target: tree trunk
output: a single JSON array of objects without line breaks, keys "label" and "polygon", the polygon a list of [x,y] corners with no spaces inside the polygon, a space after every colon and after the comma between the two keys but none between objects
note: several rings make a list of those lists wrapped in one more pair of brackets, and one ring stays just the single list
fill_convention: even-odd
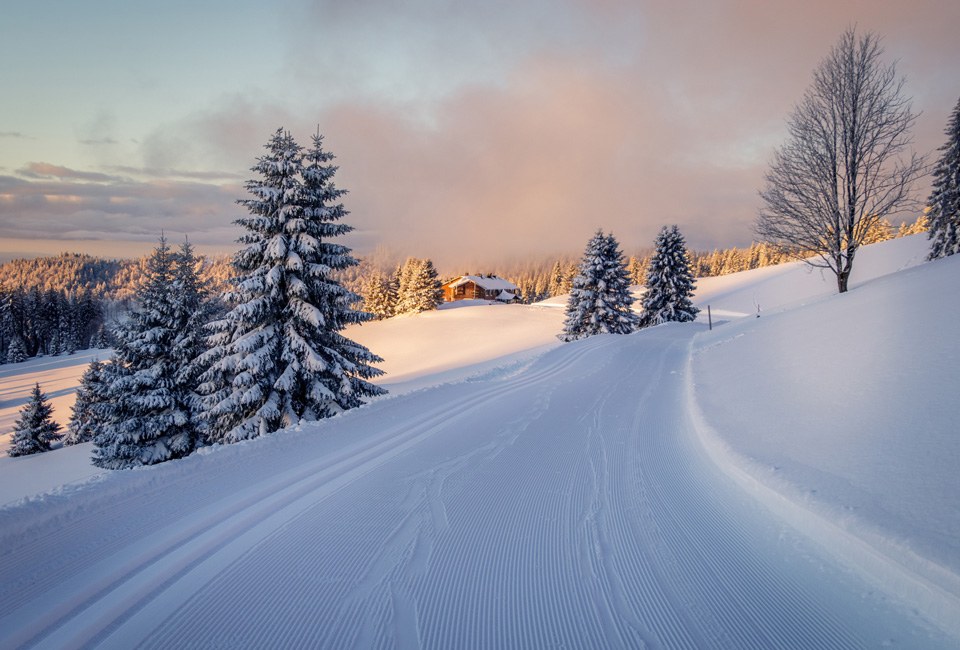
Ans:
[{"label": "tree trunk", "polygon": [[843,293],[847,291],[848,287],[848,280],[850,272],[848,269],[848,271],[837,272],[838,290],[839,293]]}]

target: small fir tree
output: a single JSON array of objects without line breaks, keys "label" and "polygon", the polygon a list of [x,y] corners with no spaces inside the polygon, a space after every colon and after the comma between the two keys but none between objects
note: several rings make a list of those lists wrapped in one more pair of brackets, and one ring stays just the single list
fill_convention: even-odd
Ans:
[{"label": "small fir tree", "polygon": [[646,277],[646,291],[642,302],[643,310],[640,317],[640,327],[648,327],[666,322],[687,322],[695,320],[698,309],[693,306],[690,298],[695,288],[695,282],[690,268],[684,239],[676,225],[662,229],[655,242],[655,252],[650,261]]},{"label": "small fir tree", "polygon": [[78,347],[90,346],[91,339],[96,335],[98,326],[103,324],[103,308],[100,301],[88,285],[83,291],[77,301],[77,333]]},{"label": "small fir tree", "polygon": [[430,259],[421,260],[413,257],[407,259],[401,271],[397,293],[397,313],[419,313],[435,309],[443,302],[443,295],[442,284],[433,263]]},{"label": "small fir tree", "polygon": [[893,225],[887,219],[883,219],[871,223],[868,228],[863,240],[864,245],[882,242],[893,238]]},{"label": "small fir tree", "polygon": [[558,259],[550,273],[549,280],[549,289],[548,289],[550,297],[554,297],[559,295],[563,295],[564,277],[563,267]]},{"label": "small fir tree", "polygon": [[557,337],[567,342],[599,334],[626,334],[635,330],[638,323],[637,316],[632,310],[633,297],[629,292],[629,279],[619,246],[613,235],[606,236],[599,230],[588,243],[577,274],[573,280],[567,307],[563,333]]},{"label": "small fir tree", "polygon": [[947,142],[937,150],[943,152],[934,167],[933,176],[933,190],[928,203],[930,251],[927,259],[934,260],[960,252],[960,102],[959,100],[946,127]]},{"label": "small fir tree", "polygon": [[95,438],[101,424],[97,406],[104,403],[107,399],[107,389],[102,380],[103,364],[95,358],[82,375],[67,427],[68,431],[64,439],[64,446],[73,445],[91,441]]},{"label": "small fir tree", "polygon": [[573,283],[573,279],[579,274],[579,264],[575,262],[571,262],[567,267],[565,272],[563,281],[560,288],[560,295],[564,295],[569,294],[572,289]]},{"label": "small fir tree", "polygon": [[104,324],[100,323],[93,342],[93,346],[97,349],[106,349],[111,347],[111,343],[110,336]]},{"label": "small fir tree", "polygon": [[644,280],[644,266],[642,261],[635,256],[630,256],[627,269],[631,285],[641,285]]},{"label": "small fir tree", "polygon": [[305,419],[316,419],[331,416],[362,404],[362,398],[386,393],[366,380],[383,373],[371,365],[382,359],[338,333],[349,324],[370,320],[373,316],[349,307],[361,299],[337,282],[333,273],[358,264],[347,247],[329,241],[353,228],[338,221],[348,213],[338,199],[345,193],[332,183],[337,167],[329,163],[334,156],[322,149],[322,139],[318,134],[306,156],[290,135],[279,128],[266,146],[268,153],[251,169],[261,177],[246,184],[252,198],[239,201],[251,214],[235,222],[248,231],[239,241],[247,246],[232,258],[238,277],[230,297],[235,306],[224,318],[211,324],[213,348],[201,357],[208,368],[200,377],[210,441],[227,443],[262,436]]},{"label": "small fir tree", "polygon": [[23,340],[19,335],[15,335],[12,340],[8,348],[7,357],[7,363],[19,363],[27,360],[26,346],[24,345]]},{"label": "small fir tree", "polygon": [[8,454],[13,457],[33,454],[50,450],[51,444],[61,438],[60,427],[52,418],[52,407],[37,383],[32,391],[30,401],[22,408],[20,417],[15,424]]},{"label": "small fir tree", "polygon": [[364,291],[364,309],[375,316],[379,321],[394,315],[396,296],[389,281],[380,272],[374,272],[369,278]]}]

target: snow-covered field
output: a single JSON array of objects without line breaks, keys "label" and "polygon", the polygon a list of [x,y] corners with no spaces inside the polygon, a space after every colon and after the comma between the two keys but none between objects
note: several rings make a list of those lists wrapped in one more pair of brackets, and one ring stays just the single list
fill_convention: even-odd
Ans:
[{"label": "snow-covered field", "polygon": [[[663,326],[625,337],[603,336],[563,345],[555,341],[564,313],[556,306],[470,306],[364,325],[347,333],[385,358],[392,395],[336,418],[144,470],[98,473],[86,463],[89,444],[0,463],[0,647],[343,647],[956,648],[960,642],[960,443],[950,427],[957,380],[960,259],[923,264],[927,240],[915,236],[862,249],[849,295],[835,297],[833,280],[795,264],[699,281],[698,302],[723,323],[708,333],[705,323]],[[35,379],[23,371],[5,378],[29,387]]]},{"label": "snow-covered field", "polygon": [[28,402],[31,390],[37,382],[53,406],[53,418],[65,431],[80,376],[95,357],[104,360],[113,355],[111,350],[83,350],[70,355],[35,358],[22,363],[0,365],[0,453],[5,453],[10,443],[10,431],[20,415],[19,411]]}]

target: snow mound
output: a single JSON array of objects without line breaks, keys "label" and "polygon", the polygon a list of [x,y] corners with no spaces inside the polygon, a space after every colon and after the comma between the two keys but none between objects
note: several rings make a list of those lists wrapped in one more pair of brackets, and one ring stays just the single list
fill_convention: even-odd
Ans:
[{"label": "snow mound", "polygon": [[[717,436],[711,446],[754,493],[763,485],[777,494],[767,500],[799,527],[844,554],[851,563],[884,582],[931,616],[946,602],[960,609],[960,438],[956,434],[957,367],[960,356],[955,324],[960,320],[960,258],[950,258],[913,268],[918,256],[905,255],[920,237],[864,249],[862,272],[907,267],[902,271],[870,280],[861,279],[847,294],[802,299],[806,304],[758,318],[748,317],[698,335],[693,346],[692,366],[695,395],[706,428]],[[732,291],[715,290],[709,298],[737,313],[747,294],[763,292],[766,285],[740,286],[731,278]],[[756,273],[788,300],[797,300],[797,284],[785,273]],[[859,540],[839,542],[842,536],[825,533],[823,521]],[[957,623],[956,608],[943,615]]]}]

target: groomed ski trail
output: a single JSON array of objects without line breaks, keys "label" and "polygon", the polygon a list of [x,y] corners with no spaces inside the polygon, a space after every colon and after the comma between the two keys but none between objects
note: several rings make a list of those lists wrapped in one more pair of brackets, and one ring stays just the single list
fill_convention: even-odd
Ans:
[{"label": "groomed ski trail", "polygon": [[664,326],[629,336],[602,336],[561,346],[511,378],[446,385],[377,403],[322,424],[144,470],[111,474],[106,480],[69,494],[1,512],[3,561],[0,567],[0,647],[7,648],[373,648],[800,648],[952,647],[948,640],[878,594],[747,496],[705,456],[687,413],[684,374],[693,326]]}]

